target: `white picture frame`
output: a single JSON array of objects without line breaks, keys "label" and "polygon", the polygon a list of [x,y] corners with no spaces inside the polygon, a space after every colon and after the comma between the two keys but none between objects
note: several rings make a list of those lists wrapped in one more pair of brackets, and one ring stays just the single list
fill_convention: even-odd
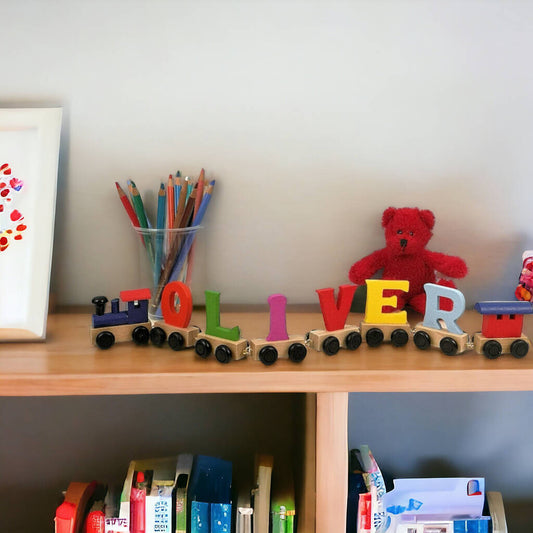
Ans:
[{"label": "white picture frame", "polygon": [[62,108],[5,108],[0,111],[0,341],[36,341],[45,339],[48,307],[53,241]]}]

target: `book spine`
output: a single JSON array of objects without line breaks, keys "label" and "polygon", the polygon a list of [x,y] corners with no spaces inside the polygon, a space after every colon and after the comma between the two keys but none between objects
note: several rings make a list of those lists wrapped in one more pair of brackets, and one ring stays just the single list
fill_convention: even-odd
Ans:
[{"label": "book spine", "polygon": [[231,533],[231,520],[232,508],[231,504],[211,504],[211,533]]},{"label": "book spine", "polygon": [[187,533],[187,493],[186,489],[180,489],[182,488],[176,490],[176,533]]},{"label": "book spine", "polygon": [[146,533],[172,533],[172,498],[169,496],[146,496]]},{"label": "book spine", "polygon": [[210,508],[209,503],[195,501],[191,501],[191,524],[190,533],[210,533]]}]

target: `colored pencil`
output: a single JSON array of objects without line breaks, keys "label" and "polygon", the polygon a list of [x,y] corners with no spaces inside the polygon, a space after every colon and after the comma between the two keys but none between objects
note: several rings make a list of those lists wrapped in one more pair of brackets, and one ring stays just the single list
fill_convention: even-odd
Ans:
[{"label": "colored pencil", "polygon": [[122,188],[118,182],[115,183],[119,197],[126,211],[128,216],[134,227],[139,227],[139,220],[127,195]]},{"label": "colored pencil", "polygon": [[[197,183],[196,182],[197,191],[194,212],[195,217],[201,204],[203,198],[205,178],[205,172],[202,167]],[[192,245],[188,255],[188,265],[185,284],[189,286],[191,282],[193,269],[195,252],[196,244],[196,239]]]},{"label": "colored pencil", "polygon": [[154,286],[157,285],[160,275],[164,246],[164,235],[162,232],[165,228],[167,202],[165,185],[161,182],[158,198],[157,221],[157,228],[158,232],[156,236],[155,264],[154,267]]},{"label": "colored pencil", "polygon": [[181,174],[179,170],[176,172],[176,176],[174,179],[175,199],[175,210],[177,213],[177,206],[180,195],[181,187]]},{"label": "colored pencil", "polygon": [[[180,273],[187,258],[190,249],[194,241],[196,234],[191,232],[186,238],[184,243],[181,247],[177,260],[168,279],[174,279],[175,276]],[[215,183],[215,180],[212,180],[207,188],[205,194],[198,212],[194,218],[192,226],[196,226],[200,225],[210,202]]]},{"label": "colored pencil", "polygon": [[[175,235],[172,235],[172,243],[168,253],[167,252],[167,257],[159,278],[158,291],[154,300],[155,305],[159,305],[161,295],[165,285],[173,278],[172,275],[175,272],[174,267],[176,260],[180,253],[181,248],[182,236],[179,232],[175,232]],[[180,221],[175,229],[184,229],[187,225],[187,223],[193,213],[196,193],[194,189],[185,208]]]},{"label": "colored pencil", "polygon": [[[176,220],[179,225],[180,221],[186,206],[188,188],[186,180],[187,178],[181,180],[181,189],[179,199],[176,216]],[[171,226],[174,227],[179,227],[177,226]]]},{"label": "colored pencil", "polygon": [[168,227],[173,227],[175,216],[176,211],[175,210],[175,205],[174,184],[172,175],[169,175],[168,181],[167,192],[167,221]]},{"label": "colored pencil", "polygon": [[[141,196],[136,185],[132,180],[128,180],[129,189],[132,199],[133,207],[139,220],[139,228],[144,229],[149,229],[150,225],[145,211]],[[150,261],[153,265],[155,259],[152,240],[148,232],[143,234],[146,248],[148,252]]]}]

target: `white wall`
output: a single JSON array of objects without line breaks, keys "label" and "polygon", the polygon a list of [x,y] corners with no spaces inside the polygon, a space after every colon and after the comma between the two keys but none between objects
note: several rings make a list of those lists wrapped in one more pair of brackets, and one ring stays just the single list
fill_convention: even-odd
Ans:
[{"label": "white wall", "polygon": [[533,160],[533,78],[529,64],[532,45],[533,4],[525,2],[418,2],[114,1],[3,1],[0,6],[2,20],[0,106],[58,104],[65,108],[52,285],[59,303],[87,303],[97,293],[112,295],[137,285],[136,241],[116,195],[113,181],[133,178],[143,193],[154,192],[159,181],[178,169],[195,177],[202,166],[217,182],[216,195],[207,219],[194,290],[196,301],[202,304],[204,288],[222,291],[223,302],[265,302],[269,293],[284,292],[291,303],[316,302],[315,289],[345,283],[350,264],[383,243],[379,216],[388,205],[432,208],[438,218],[431,249],[464,256],[471,274],[459,284],[471,306],[478,299],[511,296],[523,249],[533,245],[528,201],[533,187],[529,178]]}]

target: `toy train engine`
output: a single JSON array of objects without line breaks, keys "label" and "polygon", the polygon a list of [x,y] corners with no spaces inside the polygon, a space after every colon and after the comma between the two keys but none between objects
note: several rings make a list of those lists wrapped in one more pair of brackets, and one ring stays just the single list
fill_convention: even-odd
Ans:
[{"label": "toy train engine", "polygon": [[[120,342],[133,340],[136,344],[141,345],[147,344],[149,340],[151,324],[148,320],[148,304],[150,297],[150,289],[137,289],[139,290],[121,291],[120,300],[116,298],[111,300],[111,311],[107,314],[105,310],[108,299],[104,296],[97,296],[91,301],[95,306],[95,313],[92,317],[91,340],[98,347],[102,349],[108,349],[116,342]],[[120,301],[127,303],[127,310],[120,311]]]},{"label": "toy train engine", "polygon": [[479,302],[473,307],[483,316],[482,331],[474,334],[474,350],[490,359],[495,359],[504,353],[509,353],[516,358],[522,358],[528,353],[531,341],[522,333],[523,315],[533,313],[533,308],[529,302],[525,301],[509,302]]}]

